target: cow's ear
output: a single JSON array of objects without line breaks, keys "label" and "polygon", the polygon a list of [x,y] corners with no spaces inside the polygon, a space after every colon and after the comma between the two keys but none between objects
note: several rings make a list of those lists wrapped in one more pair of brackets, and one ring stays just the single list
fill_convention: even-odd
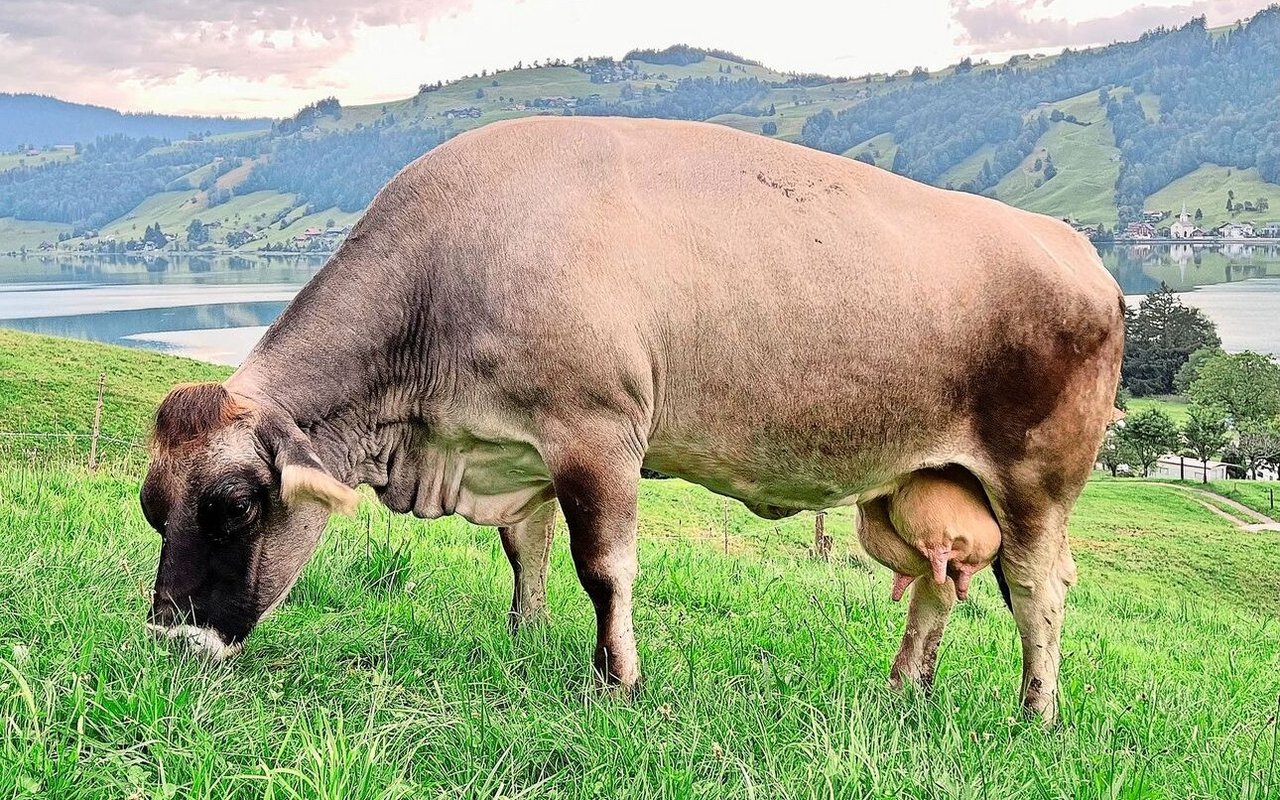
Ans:
[{"label": "cow's ear", "polygon": [[359,496],[353,489],[335,479],[326,470],[302,464],[286,463],[281,470],[281,494],[286,505],[291,507],[302,503],[311,502],[321,505],[330,513],[353,514],[358,504]]},{"label": "cow's ear", "polygon": [[269,420],[260,428],[260,434],[273,455],[273,459],[281,478],[281,496],[286,506],[292,507],[306,503],[318,504],[331,513],[353,514],[359,502],[359,496],[356,491],[335,478],[324,465],[304,433],[291,421]]}]

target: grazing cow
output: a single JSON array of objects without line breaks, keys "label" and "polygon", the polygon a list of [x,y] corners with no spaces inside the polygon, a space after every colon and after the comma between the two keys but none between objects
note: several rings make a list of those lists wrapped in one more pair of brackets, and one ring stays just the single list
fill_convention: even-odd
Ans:
[{"label": "grazing cow", "polygon": [[[536,118],[495,124],[455,138],[410,165],[383,189],[340,250],[292,302],[231,379],[174,389],[157,411],[151,468],[140,492],[147,519],[164,537],[149,624],[220,657],[236,651],[259,620],[282,601],[316,546],[327,514],[354,506],[354,485],[369,484],[388,508],[429,518],[452,514],[498,528],[514,571],[513,622],[540,615],[556,499],[565,514],[574,564],[598,616],[595,668],[603,681],[629,687],[640,677],[631,612],[636,557],[637,487],[642,467],[693,481],[767,516],[855,504],[883,525],[886,505],[923,470],[989,511],[1000,531],[997,577],[1003,581],[1023,645],[1022,702],[1035,713],[1054,715],[1065,590],[1074,573],[1065,528],[1111,415],[1123,343],[1121,294],[1088,242],[1060,222],[976,196],[932,188],[858,162],[714,125],[652,120]],[[912,599],[907,638],[894,675],[927,683],[947,608]],[[936,583],[917,579],[912,594],[935,593]]]}]

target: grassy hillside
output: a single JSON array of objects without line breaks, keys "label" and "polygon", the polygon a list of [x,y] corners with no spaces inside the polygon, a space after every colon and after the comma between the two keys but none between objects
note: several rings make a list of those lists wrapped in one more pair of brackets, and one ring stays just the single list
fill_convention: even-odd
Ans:
[{"label": "grassy hillside", "polygon": [[[1259,223],[1280,219],[1280,186],[1260,180],[1257,169],[1238,169],[1210,164],[1206,164],[1148,197],[1145,208],[1156,210],[1166,210],[1177,216],[1184,204],[1191,214],[1200,208],[1205,216],[1199,224],[1206,228],[1214,228],[1230,221],[1248,221]],[[1233,191],[1235,202],[1255,201],[1259,198],[1267,199],[1270,207],[1267,211],[1230,213],[1225,209],[1229,191]]]},{"label": "grassy hillside", "polygon": [[843,155],[850,158],[856,158],[864,153],[870,156],[876,165],[884,169],[889,169],[892,165],[897,149],[892,133],[885,133],[876,136],[849,149]]},{"label": "grassy hillside", "polygon": [[[513,641],[505,631],[510,574],[495,533],[452,518],[429,523],[389,514],[368,500],[355,519],[333,521],[319,553],[281,611],[256,631],[242,659],[214,667],[149,640],[141,625],[159,544],[137,511],[137,459],[118,459],[94,476],[84,472],[79,453],[50,450],[36,459],[9,452],[0,461],[0,796],[101,797],[754,797],[1270,797],[1277,791],[1276,726],[1280,543],[1274,534],[1242,534],[1172,487],[1099,480],[1088,487],[1070,527],[1082,583],[1071,595],[1064,640],[1064,723],[1050,732],[1014,714],[1019,663],[1017,632],[988,575],[979,576],[972,601],[959,606],[943,647],[938,687],[931,699],[889,692],[883,682],[902,627],[903,609],[888,600],[888,576],[859,553],[847,512],[832,517],[838,557],[826,564],[809,557],[810,517],[771,524],[682,481],[645,482],[641,503],[641,562],[635,612],[648,683],[629,703],[599,696],[590,686],[591,608],[574,577],[562,526],[552,560],[551,623]],[[0,430],[85,431],[98,369],[109,370],[108,419],[120,438],[140,438],[153,403],[174,380],[216,378],[222,370],[153,354],[7,333],[0,335]]]},{"label": "grassy hillside", "polygon": [[56,243],[59,234],[70,231],[72,226],[60,223],[19,220],[9,217],[0,217],[0,253],[24,249],[35,250],[44,242]]},{"label": "grassy hillside", "polygon": [[[1206,212],[1206,225],[1226,221],[1226,191],[1233,190],[1239,202],[1280,198],[1280,162],[1270,134],[1280,116],[1274,100],[1280,88],[1275,72],[1256,68],[1280,54],[1280,9],[1270,8],[1239,24],[1208,32],[1199,17],[1181,26],[1150,31],[1139,40],[1045,57],[1014,55],[1001,65],[968,60],[931,73],[920,70],[846,78],[789,75],[721,53],[677,46],[662,52],[519,66],[422,87],[415,95],[391,102],[343,107],[335,97],[319,100],[270,128],[164,141],[88,143],[73,161],[18,171],[21,156],[0,154],[0,216],[69,223],[77,234],[104,228],[136,237],[152,222],[179,235],[193,219],[250,229],[259,237],[227,243],[224,230],[211,231],[210,248],[281,246],[316,220],[356,218],[383,183],[409,161],[454,135],[499,120],[536,115],[617,115],[703,120],[855,157],[868,152],[878,165],[926,182],[988,194],[1022,208],[1108,227],[1141,218],[1143,209],[1179,210],[1183,201]],[[223,203],[228,194],[250,195],[251,211]],[[98,249],[101,240],[74,238],[63,247]],[[1244,212],[1238,217],[1270,222],[1269,212]],[[26,236],[0,245],[14,250],[34,237]],[[1046,178],[1043,166],[1051,157],[1057,174]],[[249,122],[223,121],[233,128],[257,127]],[[239,164],[225,175],[217,164]],[[1233,171],[1215,164],[1248,165]]]},{"label": "grassy hillside", "polygon": [[[1115,186],[1120,170],[1113,132],[1095,92],[1050,104],[1049,108],[1076,118],[1077,122],[1061,121],[1052,123],[1019,167],[1004,177],[995,187],[994,196],[1015,206],[1059,217],[1070,217],[1086,223],[1101,223],[1113,228],[1117,221]],[[1057,170],[1055,177],[1045,180],[1044,165],[1050,157]]]}]

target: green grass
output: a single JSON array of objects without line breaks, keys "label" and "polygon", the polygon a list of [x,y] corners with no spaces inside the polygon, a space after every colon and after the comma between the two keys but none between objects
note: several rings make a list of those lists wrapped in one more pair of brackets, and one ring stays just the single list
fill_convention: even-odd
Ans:
[{"label": "green grass", "polygon": [[21,153],[0,153],[0,172],[21,167],[37,167],[43,164],[70,161],[79,158],[77,154],[70,150],[50,150],[42,151],[39,155],[31,156]]},{"label": "green grass", "polygon": [[1159,396],[1139,397],[1129,398],[1127,404],[1127,414],[1135,414],[1145,410],[1154,408],[1162,411],[1180,426],[1187,420],[1189,406],[1189,402],[1186,398],[1179,395],[1163,395]]},{"label": "green grass", "polygon": [[[1160,486],[1104,479],[1089,485],[1070,526],[1082,584],[1071,593],[1064,639],[1063,724],[1050,731],[1015,715],[1018,636],[988,574],[978,578],[973,600],[959,607],[944,643],[938,687],[931,699],[889,692],[883,682],[901,631],[904,610],[888,601],[888,575],[859,553],[846,511],[829,521],[839,556],[826,564],[809,557],[810,516],[771,524],[679,480],[644,483],[640,512],[642,574],[637,585],[636,620],[647,683],[630,702],[600,696],[591,687],[588,664],[593,626],[590,605],[575,580],[562,527],[554,550],[549,598],[553,621],[513,641],[504,628],[511,578],[496,533],[452,518],[429,523],[390,514],[368,499],[355,519],[335,521],[289,601],[255,633],[241,659],[214,667],[150,640],[140,628],[159,545],[137,511],[138,463],[117,460],[95,475],[54,452],[0,463],[0,797],[598,797],[1257,798],[1274,796],[1280,600],[1270,588],[1280,579],[1280,536],[1242,535],[1193,501]],[[174,380],[218,377],[218,368],[157,355],[17,334],[0,336],[0,426],[83,431],[98,369],[108,367],[111,431],[124,438],[141,437],[154,402]]]},{"label": "green grass", "polygon": [[[1274,519],[1280,519],[1280,482],[1229,479],[1211,481],[1203,487],[1237,502]],[[1277,507],[1272,507],[1272,497],[1274,496]]]},{"label": "green grass", "polygon": [[975,180],[978,176],[984,163],[994,154],[995,146],[987,144],[966,158],[946,172],[939,180],[939,184],[943,186],[959,186],[967,182]]},{"label": "green grass", "polygon": [[[995,197],[1018,207],[1058,217],[1070,217],[1085,223],[1102,223],[1114,227],[1117,219],[1114,189],[1121,165],[1112,159],[1120,152],[1115,146],[1113,130],[1097,100],[1097,92],[1092,92],[1051,104],[1066,114],[1075,116],[1080,124],[1063,121],[1052,123],[1038,141],[1035,149],[1020,165],[1002,179],[995,188]],[[1043,181],[1043,171],[1034,171],[1035,160],[1051,156],[1058,172],[1051,180]]]},{"label": "green grass", "polygon": [[849,149],[842,154],[847,157],[854,158],[865,152],[871,155],[876,165],[885,169],[891,168],[898,148],[892,133],[885,133],[876,136]]},{"label": "green grass", "polygon": [[71,231],[71,226],[63,223],[19,220],[9,217],[0,217],[0,249],[6,252],[24,249],[31,251],[37,250],[41,243],[48,242],[56,245],[59,234]]},{"label": "green grass", "polygon": [[[1215,228],[1230,221],[1248,221],[1259,223],[1280,219],[1280,186],[1261,180],[1255,167],[1244,170],[1205,163],[1192,172],[1176,180],[1147,198],[1144,208],[1152,210],[1167,210],[1177,215],[1184,204],[1192,215],[1198,207],[1205,217],[1198,224],[1206,229]],[[1241,212],[1233,214],[1226,211],[1227,193],[1234,190],[1236,202],[1255,201],[1259,198],[1267,198],[1270,209],[1263,212]]]}]

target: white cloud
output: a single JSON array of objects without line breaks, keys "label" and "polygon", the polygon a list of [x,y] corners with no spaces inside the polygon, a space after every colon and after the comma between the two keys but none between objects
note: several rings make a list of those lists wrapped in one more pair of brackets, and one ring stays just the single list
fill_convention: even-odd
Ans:
[{"label": "white cloud", "polygon": [[1130,38],[1157,24],[1178,24],[1195,14],[1209,12],[1211,25],[1250,15],[1266,0],[1194,0],[1153,6],[1134,0],[896,0],[893,4],[839,0],[794,0],[784,5],[741,0],[651,0],[643,4],[613,0],[220,0],[3,0],[0,4],[0,91],[32,91],[132,110],[283,115],[312,100],[332,93],[348,104],[404,97],[422,83],[554,57],[622,54],[635,47],[662,47],[679,42],[729,49],[782,70],[851,75],[921,65],[938,68],[967,55],[1035,48],[1047,49]]}]

